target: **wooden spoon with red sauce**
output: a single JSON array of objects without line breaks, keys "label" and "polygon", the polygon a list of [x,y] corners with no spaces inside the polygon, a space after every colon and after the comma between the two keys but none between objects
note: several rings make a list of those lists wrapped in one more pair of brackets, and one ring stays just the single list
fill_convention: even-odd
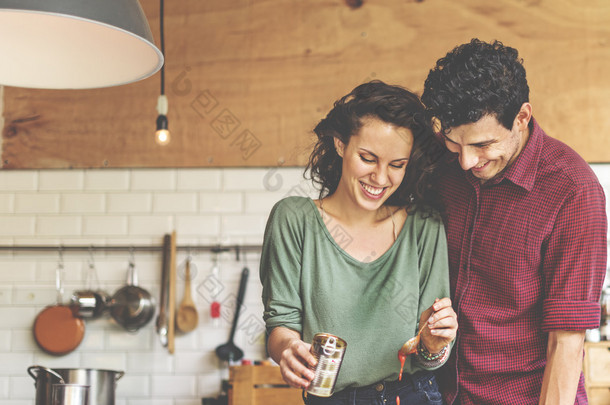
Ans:
[{"label": "wooden spoon with red sauce", "polygon": [[[400,362],[401,366],[399,376],[399,381],[401,380],[405,362],[408,355],[415,353],[417,351],[417,347],[420,341],[420,336],[422,332],[426,325],[424,324],[420,329],[417,334],[417,335],[405,342],[398,352],[398,358]],[[400,399],[397,395],[396,404],[400,405]]]}]

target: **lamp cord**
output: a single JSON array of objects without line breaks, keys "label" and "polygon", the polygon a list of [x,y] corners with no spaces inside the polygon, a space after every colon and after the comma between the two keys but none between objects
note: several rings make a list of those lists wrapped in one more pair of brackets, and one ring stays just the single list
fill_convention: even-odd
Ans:
[{"label": "lamp cord", "polygon": [[[165,52],[164,29],[164,0],[160,0],[160,37],[161,51],[164,58],[165,58]],[[161,68],[160,77],[160,94],[163,95],[165,94],[165,59]]]}]

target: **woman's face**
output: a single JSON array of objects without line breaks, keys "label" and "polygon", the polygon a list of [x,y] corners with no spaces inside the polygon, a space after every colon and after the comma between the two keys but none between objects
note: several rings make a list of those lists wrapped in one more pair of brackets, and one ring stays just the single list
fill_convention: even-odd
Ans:
[{"label": "woman's face", "polygon": [[359,132],[350,138],[347,145],[335,137],[335,146],[339,155],[343,158],[342,169],[342,175],[336,192],[345,194],[356,205],[367,210],[377,210],[396,190],[403,180],[413,144],[413,135],[409,129],[398,127],[375,118],[365,118],[362,126]]}]

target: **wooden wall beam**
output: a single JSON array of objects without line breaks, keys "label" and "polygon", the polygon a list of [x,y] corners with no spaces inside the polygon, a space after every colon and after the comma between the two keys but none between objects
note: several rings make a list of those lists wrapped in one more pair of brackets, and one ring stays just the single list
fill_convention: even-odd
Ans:
[{"label": "wooden wall beam", "polygon": [[[568,143],[590,162],[610,162],[610,113],[610,2],[603,0],[495,0],[365,0],[361,8],[350,8],[344,0],[272,1],[221,0],[166,0],[166,91],[169,101],[168,117],[173,140],[163,148],[153,140],[160,75],[132,84],[108,89],[59,91],[4,88],[4,125],[2,133],[2,168],[9,169],[68,168],[303,166],[313,141],[311,130],[337,99],[365,80],[376,79],[405,86],[420,93],[429,68],[451,48],[476,36],[484,40],[498,39],[519,50],[527,68],[534,114],[548,134]],[[158,43],[158,0],[141,0]]]}]

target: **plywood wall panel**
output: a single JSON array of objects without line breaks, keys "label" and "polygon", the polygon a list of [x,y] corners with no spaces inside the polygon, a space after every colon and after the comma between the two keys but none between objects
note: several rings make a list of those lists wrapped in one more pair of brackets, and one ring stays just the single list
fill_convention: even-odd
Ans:
[{"label": "plywood wall panel", "polygon": [[[363,81],[379,79],[421,92],[427,72],[438,58],[456,45],[476,36],[485,40],[498,39],[519,49],[528,71],[535,116],[547,132],[572,146],[590,162],[610,161],[610,142],[605,135],[610,129],[610,3],[606,1],[552,0],[411,0],[365,0],[363,6],[352,10],[343,0],[271,1],[219,0],[166,0],[166,86],[172,142],[164,148],[154,143],[155,108],[159,87],[159,75],[127,86],[85,91],[58,91],[5,88],[2,168],[268,166],[305,164],[312,139],[310,130],[332,105],[333,101]],[[141,0],[158,41],[158,0]]]}]

